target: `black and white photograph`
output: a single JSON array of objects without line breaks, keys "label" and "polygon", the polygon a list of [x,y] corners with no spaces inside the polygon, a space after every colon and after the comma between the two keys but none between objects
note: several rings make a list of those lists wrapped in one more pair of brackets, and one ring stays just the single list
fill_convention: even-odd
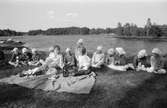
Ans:
[{"label": "black and white photograph", "polygon": [[0,108],[167,108],[167,0],[0,0]]}]

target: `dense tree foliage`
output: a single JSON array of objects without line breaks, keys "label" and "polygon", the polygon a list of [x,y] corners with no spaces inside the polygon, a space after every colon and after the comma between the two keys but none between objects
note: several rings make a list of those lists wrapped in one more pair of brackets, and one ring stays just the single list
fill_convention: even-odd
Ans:
[{"label": "dense tree foliage", "polygon": [[0,36],[20,36],[24,34],[23,32],[17,32],[13,30],[7,29],[3,29],[5,30],[0,30]]},{"label": "dense tree foliage", "polygon": [[166,35],[167,35],[167,34],[163,32],[167,31],[167,24],[166,26],[164,25],[156,25],[155,22],[152,26],[151,20],[149,17],[144,28],[140,27],[137,27],[137,25],[132,23],[130,24],[131,23],[126,23],[122,26],[123,25],[119,22],[116,29],[115,33],[119,36],[145,36],[156,37],[160,37]]},{"label": "dense tree foliage", "polygon": [[126,22],[128,23],[123,24],[120,22],[118,22],[118,24],[116,28],[97,28],[79,27],[74,27],[56,28],[50,28],[46,30],[40,30],[42,29],[35,30],[31,30],[27,32],[23,33],[24,32],[17,32],[13,30],[6,29],[4,30],[0,30],[0,36],[13,36],[30,35],[81,35],[98,34],[115,34],[119,36],[148,36],[155,37],[166,36],[167,34],[167,25],[156,25],[155,23],[153,24],[152,25],[151,20],[152,19],[148,18],[144,27],[139,27],[135,24],[131,23]]}]

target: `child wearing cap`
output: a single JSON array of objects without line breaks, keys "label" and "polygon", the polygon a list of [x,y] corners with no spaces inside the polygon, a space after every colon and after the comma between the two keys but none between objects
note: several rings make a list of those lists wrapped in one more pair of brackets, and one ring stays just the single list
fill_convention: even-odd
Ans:
[{"label": "child wearing cap", "polygon": [[101,68],[102,65],[104,65],[104,60],[105,56],[102,50],[104,48],[102,46],[98,46],[97,49],[96,53],[95,51],[92,58],[91,65],[93,68]]},{"label": "child wearing cap", "polygon": [[145,68],[149,67],[149,65],[147,55],[148,57],[147,52],[145,49],[143,49],[139,51],[137,55],[137,56],[134,57],[133,63],[134,67],[137,71],[141,70],[145,70]]},{"label": "child wearing cap", "polygon": [[154,48],[152,51],[152,55],[150,59],[150,61],[151,67],[146,69],[147,72],[161,73],[166,73],[166,71],[167,70],[163,69],[164,65],[164,63],[162,59],[161,50],[158,48]]},{"label": "child wearing cap", "polygon": [[14,48],[12,51],[12,56],[9,62],[9,64],[16,67],[19,66],[20,62],[21,54],[19,52],[18,48]]}]

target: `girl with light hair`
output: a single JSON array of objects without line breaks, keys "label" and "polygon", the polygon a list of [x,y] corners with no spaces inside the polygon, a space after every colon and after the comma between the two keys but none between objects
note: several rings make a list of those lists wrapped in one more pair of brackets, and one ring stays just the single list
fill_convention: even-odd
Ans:
[{"label": "girl with light hair", "polygon": [[91,63],[91,66],[94,68],[101,68],[104,64],[104,60],[105,56],[103,52],[103,47],[102,46],[98,46],[96,52],[94,52]]},{"label": "girl with light hair", "polygon": [[150,61],[151,67],[146,69],[147,73],[148,72],[161,73],[159,74],[163,73],[162,74],[166,73],[166,71],[164,68],[163,70],[164,64],[162,57],[161,53],[162,55],[162,53],[160,49],[158,48],[153,48],[152,53],[152,57],[151,55]]},{"label": "girl with light hair", "polygon": [[137,55],[137,56],[134,57],[133,63],[134,67],[137,71],[144,70],[145,70],[145,68],[149,66],[148,59],[147,58],[148,54],[147,56],[147,51],[144,49],[143,49],[139,51]]},{"label": "girl with light hair", "polygon": [[86,48],[84,47],[84,43],[83,39],[79,39],[77,42],[77,45],[75,49],[75,57],[78,62],[78,58],[80,53],[83,48]]},{"label": "girl with light hair", "polygon": [[9,62],[8,63],[13,66],[15,67],[19,66],[20,62],[21,54],[19,53],[19,49],[18,48],[14,48],[12,51],[12,56]]}]

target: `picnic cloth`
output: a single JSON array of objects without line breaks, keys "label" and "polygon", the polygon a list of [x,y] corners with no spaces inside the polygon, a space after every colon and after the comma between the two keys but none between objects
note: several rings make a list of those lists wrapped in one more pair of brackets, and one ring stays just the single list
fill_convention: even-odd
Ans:
[{"label": "picnic cloth", "polygon": [[77,94],[89,94],[92,88],[95,83],[95,73],[93,72],[88,75],[76,76],[78,77],[71,76],[67,77],[63,77],[63,75],[61,75],[56,79],[52,77],[54,76],[53,74],[49,75],[42,75],[30,77],[19,77],[19,75],[14,75],[6,78],[0,79],[0,83],[15,84],[23,87],[37,89],[41,89],[45,91],[50,91],[65,92]]},{"label": "picnic cloth", "polygon": [[111,64],[107,66],[109,67],[109,68],[114,70],[121,71],[126,71],[126,66],[119,66]]}]

